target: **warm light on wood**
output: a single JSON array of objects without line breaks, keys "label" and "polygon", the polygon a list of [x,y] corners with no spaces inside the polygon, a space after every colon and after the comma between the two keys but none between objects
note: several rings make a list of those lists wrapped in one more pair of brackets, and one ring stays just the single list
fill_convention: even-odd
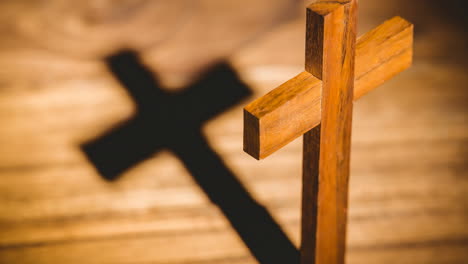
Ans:
[{"label": "warm light on wood", "polygon": [[396,17],[356,40],[357,1],[316,2],[307,8],[307,22],[305,71],[264,96],[247,105],[244,110],[244,150],[257,159],[265,158],[299,136],[304,135],[303,156],[303,177],[301,239],[301,264],[344,264],[345,258],[348,198],[353,101],[410,66],[412,58],[413,26],[402,18]]},{"label": "warm light on wood", "polygon": [[[244,131],[244,150],[253,157],[257,159],[264,159],[320,123],[320,113],[321,81],[308,72],[304,71],[292,79],[246,106],[244,110],[244,117],[246,125]],[[409,67],[412,63],[413,25],[399,17],[394,17],[373,30],[360,37],[356,45],[356,56],[354,94],[355,101],[370,91]],[[301,120],[292,127],[287,120]]]}]

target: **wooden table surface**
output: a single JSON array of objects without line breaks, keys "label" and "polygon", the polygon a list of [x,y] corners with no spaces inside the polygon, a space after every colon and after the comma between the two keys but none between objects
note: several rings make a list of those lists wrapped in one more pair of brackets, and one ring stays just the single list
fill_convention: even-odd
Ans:
[{"label": "wooden table surface", "polygon": [[[299,242],[302,140],[297,140],[266,160],[256,161],[242,151],[242,107],[249,101],[264,94],[303,70],[306,3],[292,0],[268,0],[75,1],[46,1],[11,0],[0,2],[0,214],[0,263],[139,263],[258,263],[220,209],[211,202],[179,157],[164,149],[139,162],[114,181],[104,180],[79,147],[104,135],[112,128],[134,116],[137,109],[128,92],[109,71],[103,58],[125,48],[133,49],[166,89],[180,92],[217,61],[227,61],[253,94],[203,124],[203,132],[212,148],[256,201],[265,207],[295,245]],[[359,35],[395,15],[401,15],[415,24],[415,58],[413,67],[359,100],[354,107],[347,263],[371,264],[378,263],[468,263],[468,60],[466,26],[461,1],[382,1],[360,0]],[[255,217],[237,207],[238,218]],[[252,218],[252,225],[260,223]]]}]

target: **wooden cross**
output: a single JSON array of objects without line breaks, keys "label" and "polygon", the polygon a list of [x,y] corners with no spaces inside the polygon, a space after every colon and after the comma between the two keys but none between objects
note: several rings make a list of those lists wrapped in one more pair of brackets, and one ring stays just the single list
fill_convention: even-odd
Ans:
[{"label": "wooden cross", "polygon": [[307,10],[305,71],[245,107],[244,112],[244,150],[257,159],[263,159],[298,137],[304,134],[303,153],[303,186],[301,236],[301,264],[343,264],[345,257],[345,251],[351,128],[353,101],[409,67],[412,61],[413,25],[399,17],[393,18],[356,40],[356,24],[357,0],[349,1],[322,1],[311,4]]}]

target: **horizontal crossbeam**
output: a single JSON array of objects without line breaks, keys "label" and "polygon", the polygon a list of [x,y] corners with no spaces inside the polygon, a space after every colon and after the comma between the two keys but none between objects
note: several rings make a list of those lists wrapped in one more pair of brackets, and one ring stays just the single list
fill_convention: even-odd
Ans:
[{"label": "horizontal crossbeam", "polygon": [[[262,97],[254,101],[244,108],[244,151],[257,159],[263,159],[321,123],[321,90],[322,82],[311,74],[305,71],[298,75]],[[412,63],[413,43],[413,25],[400,17],[394,17],[373,30],[360,37],[357,42],[356,51],[356,56],[354,94],[354,101],[409,67]]]}]

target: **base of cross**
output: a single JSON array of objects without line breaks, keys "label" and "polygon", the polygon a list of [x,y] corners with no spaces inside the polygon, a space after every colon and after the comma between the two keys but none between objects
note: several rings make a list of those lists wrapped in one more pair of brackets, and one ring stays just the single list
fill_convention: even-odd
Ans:
[{"label": "base of cross", "polygon": [[409,67],[412,63],[413,51],[413,25],[400,17],[394,17],[356,40],[357,0],[350,1],[321,1],[311,4],[307,9],[306,56],[305,71],[248,105],[244,109],[244,151],[257,159],[264,159],[299,136],[304,135],[303,152],[303,176],[301,264],[343,264],[345,260],[349,167],[350,161],[351,130],[353,102],[362,96]]}]

